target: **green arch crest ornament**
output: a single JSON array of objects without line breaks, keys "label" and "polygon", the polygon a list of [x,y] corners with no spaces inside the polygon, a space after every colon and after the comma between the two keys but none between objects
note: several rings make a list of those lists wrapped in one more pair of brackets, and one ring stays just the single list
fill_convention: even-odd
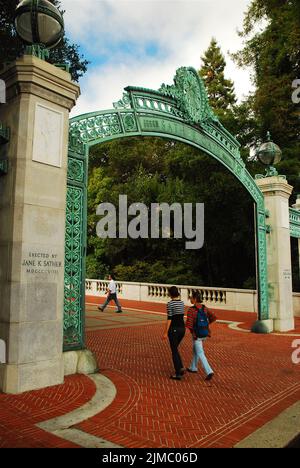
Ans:
[{"label": "green arch crest ornament", "polygon": [[66,228],[65,283],[64,328],[64,344],[65,350],[84,348],[85,266],[86,242],[87,191],[88,154],[91,147],[110,140],[138,136],[156,136],[183,142],[199,149],[220,162],[235,176],[250,194],[256,206],[257,268],[259,299],[258,307],[260,320],[267,320],[269,316],[266,239],[266,214],[263,194],[248,171],[240,155],[240,144],[222,125],[210,107],[204,83],[194,68],[182,67],[177,70],[172,85],[163,85],[157,90],[128,86],[125,90],[122,99],[113,104],[113,109],[80,115],[70,120]]}]

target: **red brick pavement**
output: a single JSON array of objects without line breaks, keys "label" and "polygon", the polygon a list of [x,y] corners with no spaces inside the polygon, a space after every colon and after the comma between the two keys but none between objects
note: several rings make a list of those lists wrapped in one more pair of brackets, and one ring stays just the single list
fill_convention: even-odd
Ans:
[{"label": "red brick pavement", "polygon": [[86,403],[94,396],[96,389],[95,384],[87,376],[75,376],[67,377],[63,385],[56,386],[38,391],[28,392],[18,395],[10,395],[0,394],[0,448],[27,448],[76,447],[76,445],[59,438],[44,431],[35,426],[36,424],[67,413],[80,407]]},{"label": "red brick pavement", "polygon": [[[218,320],[223,320],[236,322],[240,322],[238,327],[245,330],[251,330],[253,324],[257,319],[257,314],[244,312],[223,310],[215,310]],[[165,304],[159,303],[151,303],[143,301],[138,301],[126,300],[122,299],[121,301],[124,308],[132,308],[135,310],[146,311],[156,313],[165,313],[166,308]],[[89,304],[100,304],[104,302],[104,297],[86,296],[86,302]],[[282,333],[284,334],[288,334],[292,333],[296,334],[300,334],[300,316],[295,319],[295,330],[292,332]]]},{"label": "red brick pavement", "polygon": [[[243,319],[243,323],[240,323],[237,327],[245,330],[251,330],[253,324],[253,320],[249,319],[245,319],[241,316],[241,312],[239,315],[239,319],[241,320],[234,320],[237,321],[242,321]],[[300,318],[295,318],[295,329],[291,331],[286,332],[282,332],[279,334],[285,335],[296,334],[300,334]],[[277,335],[277,332],[273,332],[276,333]]]},{"label": "red brick pavement", "polygon": [[[163,323],[154,323],[150,325],[95,330],[87,333],[87,344],[97,354],[102,373],[111,379],[117,388],[117,395],[113,403],[101,413],[77,426],[82,430],[126,447],[231,447],[294,403],[300,399],[300,366],[293,365],[291,359],[293,338],[285,336],[247,334],[231,330],[224,324],[215,324],[213,338],[206,343],[207,354],[216,373],[216,379],[209,384],[203,381],[202,371],[197,375],[186,375],[182,382],[170,381],[169,376],[173,371],[168,343],[161,340]],[[37,428],[35,424],[69,412],[81,406],[93,397],[95,390],[93,382],[85,376],[67,377],[64,385],[15,396],[0,394],[0,447],[76,447],[75,445]],[[224,313],[218,318],[238,321],[255,319],[255,314]],[[184,361],[187,366],[191,358],[191,343],[188,334],[180,347]],[[130,304],[133,308],[142,310],[145,306],[154,313],[164,313],[165,306],[158,304]]]},{"label": "red brick pavement", "polygon": [[[128,308],[143,312],[146,311],[149,313],[161,313],[166,314],[166,305],[163,303],[151,303],[144,301],[140,301],[126,300],[122,299],[120,301],[123,308]],[[223,320],[239,322],[246,322],[251,324],[257,320],[257,314],[244,312],[223,310],[215,310],[218,319]],[[103,303],[105,298],[104,297],[86,296],[86,303],[91,305],[96,304],[98,305]],[[186,306],[186,311],[188,308]]]},{"label": "red brick pavement", "polygon": [[[231,447],[294,403],[300,399],[300,367],[291,363],[292,338],[283,336],[246,334],[228,329],[227,325],[219,324],[215,325],[213,338],[206,343],[207,354],[216,372],[216,379],[210,385],[204,382],[202,373],[195,375],[187,375],[183,382],[173,382],[168,378],[173,371],[168,343],[161,341],[162,323],[138,327],[104,330],[88,333],[88,345],[97,354],[102,371],[106,375],[113,381],[118,391],[116,401],[102,413],[77,426],[82,430],[127,447]],[[187,334],[181,348],[185,364],[189,364],[191,357],[191,345],[190,338]],[[224,314],[223,319],[240,321],[244,314],[233,312]],[[152,305],[147,303],[147,309],[151,308],[157,312],[166,307],[159,304]],[[246,314],[246,318],[255,319],[255,314]],[[138,305],[131,303],[131,307],[138,309]]]}]

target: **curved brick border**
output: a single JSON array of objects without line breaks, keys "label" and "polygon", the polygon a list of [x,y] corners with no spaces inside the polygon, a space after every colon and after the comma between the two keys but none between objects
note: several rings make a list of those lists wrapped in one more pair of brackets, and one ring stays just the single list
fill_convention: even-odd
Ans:
[{"label": "curved brick border", "polygon": [[94,396],[96,389],[95,385],[88,377],[76,375],[75,376],[67,377],[64,384],[37,391],[29,392],[18,395],[10,395],[0,394],[0,447],[5,448],[9,448],[68,447],[75,447],[77,446],[37,428],[35,424],[69,412],[80,407],[86,403]]},{"label": "curved brick border", "polygon": [[[101,329],[101,319],[98,329],[87,333],[88,346],[96,353],[103,374],[113,382],[117,389],[116,399],[101,413],[78,425],[80,430],[128,448],[189,447],[231,447],[300,399],[300,367],[291,363],[291,336],[257,335],[229,329],[227,323],[214,325],[213,338],[206,343],[207,354],[216,372],[216,379],[210,384],[203,383],[203,375],[188,375],[183,382],[172,382],[169,378],[172,366],[168,343],[161,341],[163,322],[155,321],[151,323],[129,327],[123,324],[120,328]],[[76,445],[41,430],[35,424],[69,412],[82,406],[94,396],[95,387],[91,380],[84,376],[67,377],[64,385],[14,396],[0,394],[0,447],[76,447]],[[188,335],[181,346],[184,361],[187,365],[191,357],[191,343]],[[223,318],[233,321],[241,319],[241,314],[233,313]],[[122,320],[130,315],[130,311],[124,312]],[[155,306],[156,314],[161,306]],[[145,315],[141,309],[141,318]]]},{"label": "curved brick border", "polygon": [[[171,382],[168,377],[172,367],[167,343],[161,341],[163,323],[139,327],[95,331],[87,333],[89,346],[98,356],[101,367],[105,367],[104,374],[112,380],[117,389],[117,398],[105,411],[79,426],[81,430],[128,448],[139,447],[153,448],[166,447],[231,447],[297,401],[300,394],[299,374],[300,366],[293,366],[290,358],[291,352],[291,339],[285,336],[261,335],[247,334],[228,329],[228,324],[216,324],[212,340],[206,343],[207,353],[216,371],[216,380],[210,385],[203,382],[201,374],[197,376],[186,376],[183,382]],[[191,354],[190,337],[186,336],[182,346],[182,353],[185,362],[189,362]]]}]

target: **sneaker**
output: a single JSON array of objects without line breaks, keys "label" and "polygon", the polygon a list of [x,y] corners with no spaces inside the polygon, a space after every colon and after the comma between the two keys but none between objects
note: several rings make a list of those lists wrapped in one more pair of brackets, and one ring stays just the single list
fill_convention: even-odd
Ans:
[{"label": "sneaker", "polygon": [[117,313],[122,313],[123,311],[122,310],[118,310],[118,311],[115,312]]},{"label": "sneaker", "polygon": [[175,380],[181,381],[182,380],[182,376],[174,375],[170,376],[170,379]]},{"label": "sneaker", "polygon": [[214,373],[209,374],[206,378],[205,381],[211,381],[213,379],[214,375]]},{"label": "sneaker", "polygon": [[99,306],[98,309],[98,310],[103,312],[103,308]]}]

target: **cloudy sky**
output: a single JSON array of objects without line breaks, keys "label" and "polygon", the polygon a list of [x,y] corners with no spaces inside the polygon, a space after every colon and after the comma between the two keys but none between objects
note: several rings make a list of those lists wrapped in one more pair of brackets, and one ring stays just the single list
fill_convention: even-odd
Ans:
[{"label": "cloudy sky", "polygon": [[128,85],[134,85],[156,89],[163,83],[172,83],[176,69],[181,66],[194,66],[197,70],[200,66],[200,57],[207,48],[212,36],[216,37],[226,57],[227,63],[226,75],[234,81],[239,99],[251,89],[249,70],[239,70],[228,56],[228,51],[235,52],[242,44],[236,30],[241,29],[244,13],[251,1],[247,0],[62,0],[62,5],[66,11],[65,18],[67,33],[72,40],[80,45],[82,53],[91,61],[88,72],[80,82],[82,94],[72,115],[103,109],[112,108],[112,103],[122,98],[122,89]]}]

